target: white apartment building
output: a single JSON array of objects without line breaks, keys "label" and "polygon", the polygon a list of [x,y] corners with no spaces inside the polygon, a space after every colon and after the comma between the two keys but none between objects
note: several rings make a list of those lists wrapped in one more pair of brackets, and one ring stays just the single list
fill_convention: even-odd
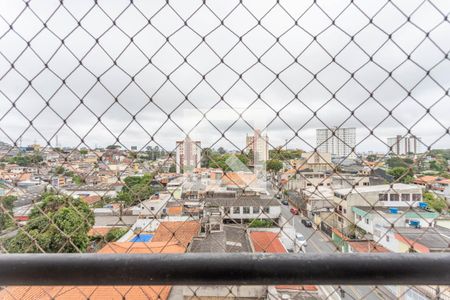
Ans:
[{"label": "white apartment building", "polygon": [[202,154],[201,143],[200,141],[193,141],[188,135],[184,140],[180,141],[176,141],[176,173],[182,173],[191,172],[195,168],[200,168],[201,164],[201,158]]},{"label": "white apartment building", "polygon": [[253,165],[263,165],[269,158],[269,152],[268,143],[269,139],[267,134],[263,134],[259,129],[255,129],[254,134],[246,136],[246,146],[247,151],[252,151],[254,156],[253,161]]},{"label": "white apartment building", "polygon": [[420,137],[412,136],[414,135],[404,136],[398,135],[395,137],[389,138],[387,139],[387,143],[389,147],[389,150],[393,153],[397,155],[405,155],[410,153],[415,154],[421,153],[422,151],[422,142]]},{"label": "white apartment building", "polygon": [[422,189],[420,186],[398,183],[391,185],[360,186],[353,188],[347,188],[334,190],[335,215],[338,227],[345,228],[353,224],[355,219],[355,212],[352,208],[356,206],[361,207],[390,207],[394,208],[417,207],[422,200]]},{"label": "white apartment building", "polygon": [[317,149],[318,152],[326,153],[330,153],[334,157],[355,157],[356,155],[352,150],[356,144],[356,128],[339,128],[335,127],[330,129],[316,129]]}]

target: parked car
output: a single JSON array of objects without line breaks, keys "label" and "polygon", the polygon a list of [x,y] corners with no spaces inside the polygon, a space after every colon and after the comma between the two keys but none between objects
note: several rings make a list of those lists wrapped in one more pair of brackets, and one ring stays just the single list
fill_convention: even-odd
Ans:
[{"label": "parked car", "polygon": [[304,236],[300,233],[296,233],[296,243],[301,247],[306,247],[307,245],[307,241]]},{"label": "parked car", "polygon": [[298,209],[294,208],[291,208],[290,211],[293,215],[298,215],[299,213]]},{"label": "parked car", "polygon": [[283,200],[280,202],[284,205],[289,205],[289,204],[288,200]]},{"label": "parked car", "polygon": [[310,228],[312,227],[312,223],[311,221],[306,219],[302,219],[301,222],[304,226]]},{"label": "parked car", "polygon": [[280,194],[276,194],[276,199],[281,199],[281,195]]}]

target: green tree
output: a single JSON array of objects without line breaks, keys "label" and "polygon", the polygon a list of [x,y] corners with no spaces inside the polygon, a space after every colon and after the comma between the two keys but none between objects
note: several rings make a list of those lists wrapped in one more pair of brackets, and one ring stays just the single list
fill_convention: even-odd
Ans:
[{"label": "green tree", "polygon": [[1,231],[10,227],[15,224],[11,217],[13,214],[12,210],[13,208],[13,203],[17,198],[14,196],[8,196],[0,198],[0,231]]},{"label": "green tree", "polygon": [[106,242],[112,242],[116,241],[122,237],[122,236],[128,232],[128,229],[126,228],[118,227],[112,229],[106,234],[105,238]]},{"label": "green tree", "polygon": [[408,164],[402,159],[398,157],[392,157],[386,160],[386,164],[391,168],[401,167],[406,168],[408,167]]},{"label": "green tree", "polygon": [[111,150],[113,150],[121,148],[121,146],[119,145],[108,145],[106,148],[106,149]]},{"label": "green tree", "polygon": [[64,174],[66,171],[66,169],[62,166],[57,166],[55,169],[55,174],[60,175]]},{"label": "green tree", "polygon": [[387,173],[392,176],[393,176],[395,181],[403,183],[410,183],[413,179],[413,173],[410,169],[403,167],[395,167],[391,169],[389,169]]},{"label": "green tree", "polygon": [[85,155],[88,154],[88,150],[86,149],[83,149],[79,150],[79,151],[81,155]]},{"label": "green tree", "polygon": [[118,195],[118,201],[124,201],[126,205],[133,205],[144,200],[147,200],[150,196],[154,194],[154,190],[151,186],[151,182],[153,179],[153,175],[147,174],[143,176],[129,176],[124,179],[124,186],[121,191]]},{"label": "green tree", "polygon": [[266,170],[270,172],[276,173],[280,171],[283,167],[283,163],[279,160],[275,159],[271,159],[266,162]]},{"label": "green tree", "polygon": [[446,166],[443,166],[441,162],[436,160],[432,161],[430,161],[429,166],[430,164],[430,169],[434,171],[442,172],[444,171]]},{"label": "green tree", "polygon": [[298,149],[293,150],[279,149],[273,149],[269,151],[269,158],[271,159],[275,159],[283,161],[286,160],[300,159],[302,156],[303,151]]},{"label": "green tree", "polygon": [[217,150],[218,153],[222,155],[226,153],[226,151],[223,147],[219,147]]},{"label": "green tree", "polygon": [[446,201],[442,198],[438,196],[431,192],[426,192],[423,194],[423,198],[426,203],[432,208],[438,212],[440,213],[443,211],[448,209]]},{"label": "green tree", "polygon": [[78,186],[83,185],[85,182],[84,177],[83,179],[80,175],[76,175],[76,174],[72,176],[73,183],[74,183]]},{"label": "green tree", "polygon": [[273,226],[273,224],[272,220],[264,220],[254,219],[254,221],[253,219],[249,225],[250,228],[269,228]]},{"label": "green tree", "polygon": [[371,154],[369,155],[368,155],[366,159],[368,160],[366,161],[372,162],[376,162],[378,160],[377,155]]},{"label": "green tree", "polygon": [[94,218],[92,213],[87,204],[81,200],[66,196],[48,194],[38,206],[32,210],[27,223],[17,235],[5,241],[5,246],[9,253],[36,253],[44,251],[50,253],[73,253],[86,251],[89,241],[88,232],[94,223]]}]

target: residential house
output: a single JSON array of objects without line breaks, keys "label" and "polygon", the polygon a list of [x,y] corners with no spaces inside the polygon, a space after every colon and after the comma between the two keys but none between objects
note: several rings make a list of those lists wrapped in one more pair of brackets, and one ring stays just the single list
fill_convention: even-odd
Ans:
[{"label": "residential house", "polygon": [[256,196],[239,195],[234,198],[222,198],[214,197],[205,199],[205,207],[215,207],[219,208],[221,214],[222,214],[224,222],[248,222],[255,219],[266,220],[270,220],[277,223],[281,213],[281,208],[278,201],[268,196],[262,196],[254,195]]},{"label": "residential house", "polygon": [[335,213],[332,222],[332,226],[342,231],[352,225],[355,219],[355,212],[351,209],[354,207],[372,207],[376,206],[381,207],[417,207],[422,200],[422,188],[415,185],[411,185],[399,183],[396,184],[388,185],[363,186],[352,188],[334,190]]}]

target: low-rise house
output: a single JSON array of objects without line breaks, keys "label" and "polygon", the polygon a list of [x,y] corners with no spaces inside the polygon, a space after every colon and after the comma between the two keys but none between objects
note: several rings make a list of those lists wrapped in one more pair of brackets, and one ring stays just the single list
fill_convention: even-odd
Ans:
[{"label": "low-rise house", "polygon": [[320,224],[322,219],[327,219],[330,214],[334,211],[335,205],[333,198],[334,194],[333,189],[329,187],[311,187],[306,189],[301,190],[299,203],[295,203],[297,207],[301,210],[302,214],[309,218],[307,219],[314,220],[314,224]]},{"label": "low-rise house", "polygon": [[310,187],[316,187],[331,186],[332,180],[331,174],[323,172],[297,171],[288,177],[286,181],[285,188],[291,190],[299,190],[304,189]]},{"label": "low-rise house", "polygon": [[171,197],[170,194],[160,194],[158,195],[153,195],[150,199],[142,201],[138,204],[126,210],[126,211],[131,213],[133,215],[137,215],[141,217],[157,218],[161,218],[162,216],[166,215],[166,206],[169,201]]},{"label": "low-rise house", "polygon": [[378,226],[387,227],[393,225],[396,227],[403,227],[407,226],[418,227],[433,227],[435,224],[435,220],[439,215],[439,213],[431,210],[425,206],[421,207],[401,207],[397,208],[382,206],[371,207],[365,206],[354,206],[352,209],[354,216],[353,223],[367,233],[373,235]]},{"label": "low-rise house", "polygon": [[242,222],[240,223],[248,222],[255,219],[266,220],[277,222],[281,214],[281,208],[279,202],[271,197],[254,195],[256,196],[239,195],[234,198],[222,198],[214,197],[205,199],[205,207],[218,207],[223,217],[224,222]]},{"label": "low-rise house", "polygon": [[117,196],[117,194],[121,189],[121,185],[84,185],[80,186],[75,186],[65,187],[59,191],[64,194],[75,197],[86,197],[96,195],[103,197],[109,197],[113,198]]},{"label": "low-rise house", "polygon": [[376,206],[381,207],[418,207],[422,200],[422,188],[418,186],[398,183],[397,184],[385,185],[367,186],[335,190],[333,199],[335,203],[335,212],[334,217],[332,220],[332,226],[341,230],[345,230],[354,223],[355,217],[355,212],[351,209],[354,207],[372,207]]},{"label": "low-rise house", "polygon": [[412,182],[415,184],[423,186],[429,189],[443,192],[446,189],[450,186],[450,179],[440,177],[436,176],[424,176],[417,178]]},{"label": "low-rise house", "polygon": [[450,229],[440,227],[424,228],[402,227],[396,227],[392,228],[388,227],[381,227],[376,231],[374,233],[374,240],[390,251],[397,253],[417,252],[419,253],[442,252],[450,252]]}]

